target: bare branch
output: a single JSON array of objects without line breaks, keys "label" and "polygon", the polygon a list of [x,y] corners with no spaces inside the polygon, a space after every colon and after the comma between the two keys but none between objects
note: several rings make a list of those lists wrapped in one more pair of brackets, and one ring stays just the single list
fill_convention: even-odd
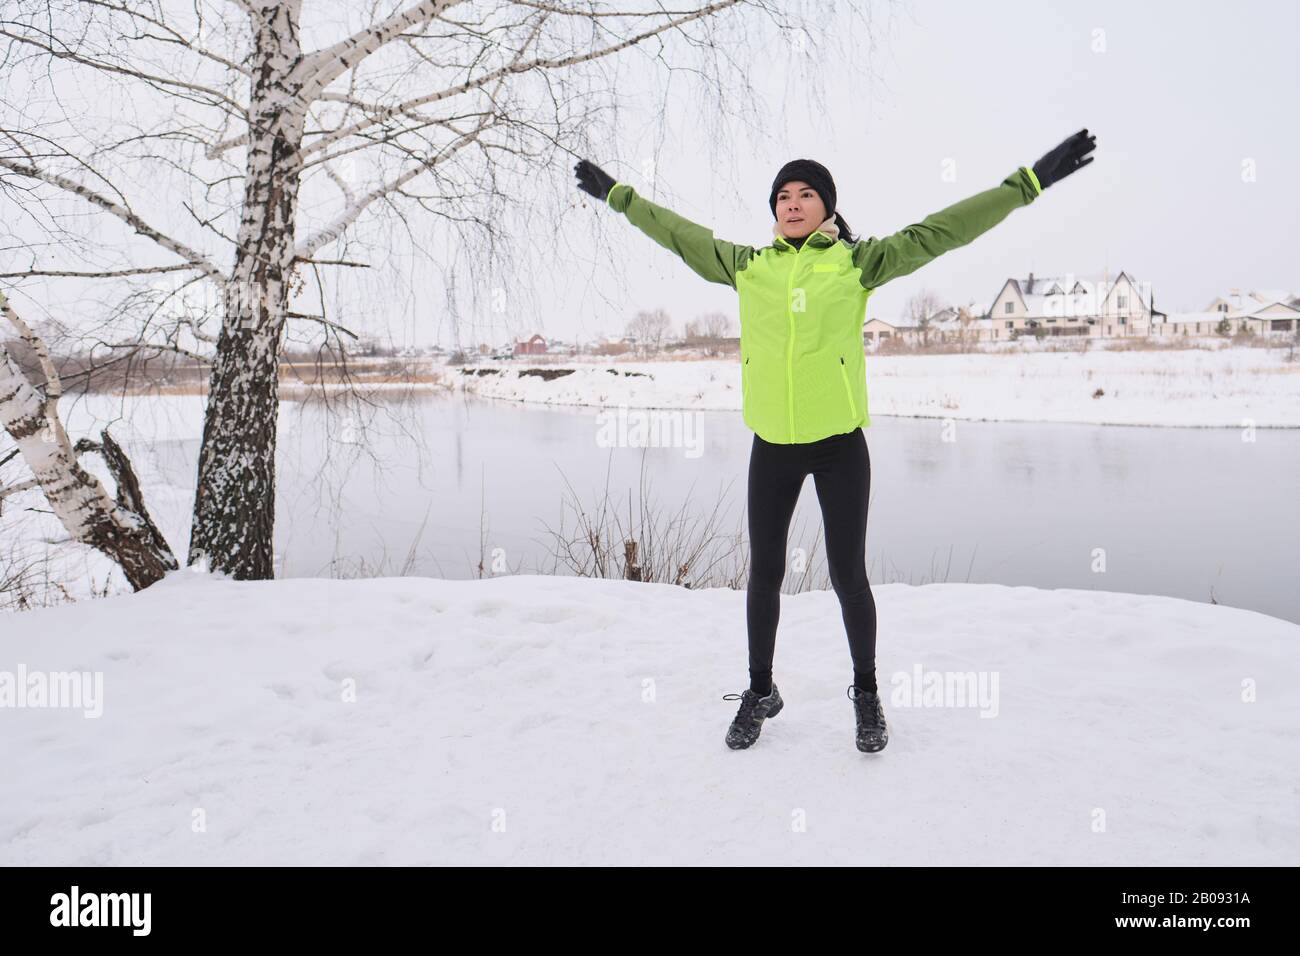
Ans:
[{"label": "bare branch", "polygon": [[348,226],[356,220],[365,209],[375,201],[393,192],[422,173],[444,162],[451,156],[478,139],[488,124],[485,119],[472,131],[463,135],[457,140],[450,144],[436,156],[422,161],[393,180],[369,191],[351,204],[332,222],[306,240],[295,249],[295,255],[298,259],[311,257],[319,248],[337,239]]},{"label": "bare branch", "polygon": [[354,340],[359,340],[359,336],[354,332],[339,324],[327,319],[322,316],[293,312],[286,313],[286,318],[293,319],[313,321],[331,330],[338,332],[342,332]]},{"label": "bare branch", "polygon": [[[126,76],[160,86],[200,93],[214,100],[209,105],[221,105],[238,115],[246,119],[248,114],[244,105],[230,98],[220,91],[178,79],[127,68],[85,57],[66,47],[55,47],[56,37],[46,33],[47,42],[41,42],[0,27],[0,37],[6,37],[19,43],[33,46],[58,59],[69,60],[102,72]],[[23,25],[29,29],[37,29],[30,24]]]},{"label": "bare branch", "polygon": [[133,354],[146,350],[173,353],[187,357],[201,363],[207,363],[211,361],[210,357],[197,353],[174,344],[154,343],[103,343],[103,347],[111,351],[122,350],[128,350]]},{"label": "bare branch", "polygon": [[[572,66],[612,55],[640,43],[649,38],[735,5],[742,0],[721,0],[704,7],[612,45],[581,54],[558,58],[539,58],[525,62],[517,58],[514,62],[478,77],[434,93],[426,94],[392,106],[378,109],[366,119],[349,126],[324,135],[303,147],[302,152],[305,156],[400,115],[409,114],[414,110],[470,91],[513,74],[525,73],[535,69],[554,69]],[[239,137],[213,147],[213,155],[227,148],[245,143],[247,137]]]},{"label": "bare branch", "polygon": [[237,63],[201,47],[198,43],[183,35],[166,22],[157,18],[148,16],[141,9],[133,9],[120,4],[109,3],[104,0],[78,0],[84,7],[98,7],[136,19],[155,27],[168,35],[164,37],[145,35],[149,38],[161,43],[177,46],[187,49],[228,69],[246,76],[251,76],[251,72],[244,64]]},{"label": "bare branch", "polygon": [[395,13],[386,19],[339,42],[308,55],[295,67],[294,76],[299,85],[299,95],[304,103],[312,103],[326,87],[345,72],[408,29],[437,17],[445,10],[457,4],[461,0],[423,0],[406,10]]},{"label": "bare branch", "polygon": [[5,487],[0,487],[0,500],[21,492],[39,487],[39,482],[33,479]]},{"label": "bare branch", "polygon": [[226,282],[222,272],[201,253],[170,237],[146,223],[126,206],[109,199],[90,189],[63,176],[42,170],[33,165],[26,165],[0,156],[0,168],[5,168],[24,176],[44,181],[74,194],[110,213],[132,227],[136,233],[151,239],[164,248],[186,260],[191,266],[200,270],[221,284]]},{"label": "bare branch", "polygon": [[0,273],[0,278],[56,277],[103,278],[113,278],[194,270],[197,266],[187,263],[164,266],[144,267],[123,270],[90,272],[59,270],[32,270],[14,273]]},{"label": "bare branch", "polygon": [[217,343],[217,337],[208,333],[202,332],[192,318],[187,316],[180,318],[179,323],[188,326],[196,340],[212,344]]}]

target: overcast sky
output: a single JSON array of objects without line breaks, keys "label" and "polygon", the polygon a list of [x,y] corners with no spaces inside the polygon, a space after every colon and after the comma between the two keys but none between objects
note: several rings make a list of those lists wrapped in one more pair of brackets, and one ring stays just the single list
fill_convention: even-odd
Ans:
[{"label": "overcast sky", "polygon": [[[1166,312],[1198,310],[1232,287],[1300,290],[1300,125],[1294,119],[1300,96],[1300,5],[1293,0],[1241,0],[1233,3],[916,0],[873,4],[872,32],[834,19],[819,20],[809,59],[751,9],[726,12],[753,24],[751,42],[730,51],[751,73],[758,129],[731,115],[709,116],[682,72],[672,77],[667,112],[660,113],[668,73],[637,51],[601,63],[621,95],[619,122],[611,129],[591,130],[590,158],[649,197],[732,241],[761,247],[773,239],[767,198],[774,174],[788,160],[805,156],[823,162],[836,178],[840,211],[860,236],[884,236],[998,182],[1085,125],[1098,136],[1096,161],[967,246],[875,292],[867,316],[897,317],[913,294],[928,289],[949,303],[990,302],[1008,276],[1127,272],[1152,285],[1157,306]],[[707,283],[612,210],[581,201],[569,158],[528,181],[527,190],[561,213],[508,225],[529,255],[504,274],[481,281],[479,304],[456,294],[461,345],[502,344],[536,333],[567,339],[621,334],[637,310],[664,308],[678,328],[709,311],[738,312],[734,289]],[[440,242],[458,248],[438,217],[409,208],[408,221],[432,256],[412,255],[405,227],[365,220],[351,233],[346,255],[375,267],[330,273],[326,308],[347,326],[403,344],[454,344]],[[179,207],[193,185],[156,167],[122,185],[134,208],[227,263],[230,251]],[[75,326],[97,321],[99,306],[74,299],[74,279],[23,283],[13,298],[35,322],[53,315]],[[143,264],[159,263],[159,250],[74,198],[61,201],[89,237],[130,246]],[[90,85],[61,97],[61,112],[86,126],[90,109],[108,113],[133,108]],[[304,5],[305,47],[327,43],[350,26],[330,20],[330,3]],[[40,241],[29,218],[7,206],[24,195],[13,190],[0,204],[17,244]],[[304,194],[300,230],[331,214],[339,196]],[[46,248],[42,264],[75,266]],[[681,47],[666,57],[679,65],[692,62]],[[5,98],[32,95],[11,82]]]}]

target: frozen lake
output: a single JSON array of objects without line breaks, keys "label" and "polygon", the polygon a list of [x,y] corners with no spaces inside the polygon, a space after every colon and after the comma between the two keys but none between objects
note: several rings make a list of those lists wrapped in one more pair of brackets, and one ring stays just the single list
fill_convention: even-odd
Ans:
[{"label": "frozen lake", "polygon": [[[1241,429],[967,422],[881,417],[865,430],[873,469],[867,548],[872,583],[962,581],[1159,594],[1246,608],[1300,623],[1300,495],[1300,430],[1260,429],[1246,442]],[[619,430],[617,413],[582,407],[548,407],[446,394],[418,393],[383,401],[361,418],[330,418],[321,406],[286,403],[282,415],[276,547],[282,576],[413,574],[458,578],[475,576],[480,553],[520,572],[552,569],[553,529],[574,527],[568,494],[590,509],[608,490],[626,525],[629,500],[635,510],[642,474],[652,499],[666,511],[702,517],[718,507],[722,531],[743,531],[747,464],[752,435],[736,412],[657,412],[656,424],[681,428],[667,448]],[[174,543],[186,540],[197,440],[153,441],[134,453],[146,481],[169,484],[178,495],[164,525]],[[825,572],[815,491],[808,478],[792,525],[789,548],[808,548],[815,572]],[[635,425],[638,411],[630,410],[622,424]]]}]

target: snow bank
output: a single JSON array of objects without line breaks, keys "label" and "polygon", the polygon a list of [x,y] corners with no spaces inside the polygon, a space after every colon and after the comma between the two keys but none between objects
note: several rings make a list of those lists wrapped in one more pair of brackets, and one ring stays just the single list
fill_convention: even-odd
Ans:
[{"label": "snow bank", "polygon": [[[1300,361],[1287,362],[1285,349],[1223,348],[1208,350],[975,353],[946,355],[867,355],[867,384],[871,416],[935,417],[968,420],[1059,422],[1102,424],[1241,427],[1248,420],[1258,427],[1300,427]],[[552,404],[740,411],[741,405],[740,363],[734,360],[607,363],[576,362],[543,367],[509,362],[447,370],[462,390],[487,397]],[[547,380],[536,372],[572,368],[574,373]]]},{"label": "snow bank", "polygon": [[[854,747],[848,651],[834,595],[820,591],[785,598],[775,672],[787,705],[750,751],[729,751],[722,739],[737,704],[719,698],[745,686],[744,593],[559,577],[519,576],[467,582],[428,579],[228,581],[182,571],[142,594],[0,617],[0,673],[101,672],[100,717],[80,709],[0,708],[6,763],[0,794],[0,864],[627,864],[631,863],[1293,865],[1300,861],[1296,750],[1300,727],[1300,627],[1253,612],[1144,595],[964,584],[878,586],[881,680],[893,737],[883,754],[863,756]],[[926,673],[978,672],[995,692],[974,706],[902,706],[890,677]],[[1243,681],[1258,681],[1258,702],[1243,702]]]}]

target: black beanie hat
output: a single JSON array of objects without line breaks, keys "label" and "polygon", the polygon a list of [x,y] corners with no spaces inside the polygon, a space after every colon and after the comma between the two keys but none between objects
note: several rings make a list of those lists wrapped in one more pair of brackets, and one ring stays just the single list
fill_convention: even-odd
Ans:
[{"label": "black beanie hat", "polygon": [[791,181],[801,181],[806,183],[817,192],[826,208],[828,217],[834,216],[837,196],[833,179],[829,171],[821,164],[809,159],[796,159],[785,164],[778,173],[772,185],[769,202],[774,218],[776,218],[775,208],[777,194],[784,184]]}]

